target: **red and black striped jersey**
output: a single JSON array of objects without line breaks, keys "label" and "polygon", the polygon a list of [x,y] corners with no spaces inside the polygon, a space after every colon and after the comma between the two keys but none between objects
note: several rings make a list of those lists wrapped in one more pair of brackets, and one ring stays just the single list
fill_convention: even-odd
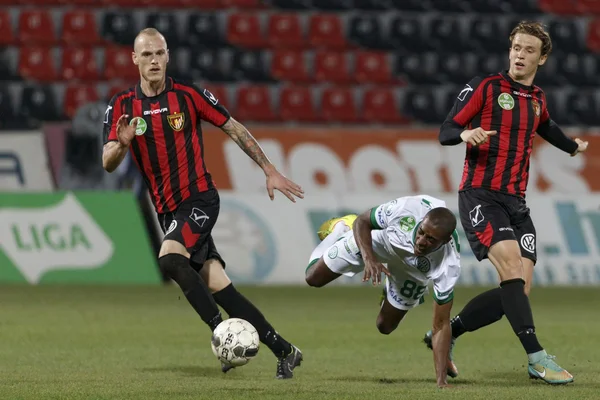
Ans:
[{"label": "red and black striped jersey", "polygon": [[155,208],[158,213],[174,211],[182,201],[194,194],[206,191],[214,186],[211,176],[204,161],[204,151],[201,124],[202,119],[218,127],[223,126],[230,118],[229,112],[208,90],[199,88],[192,84],[183,84],[167,76],[165,90],[157,96],[149,97],[143,94],[140,84],[115,95],[111,100],[106,111],[104,123],[104,142],[117,141],[116,124],[121,115],[129,115],[129,124],[138,119],[136,134],[130,146],[131,153],[150,191]]},{"label": "red and black striped jersey", "polygon": [[539,87],[523,85],[513,80],[505,71],[485,78],[476,77],[469,82],[459,94],[443,126],[453,126],[469,129],[480,127],[486,130],[497,130],[497,134],[490,137],[485,144],[478,146],[467,145],[462,178],[459,189],[483,188],[524,197],[528,181],[530,162],[534,136],[540,125],[547,126],[551,122],[544,93]]}]

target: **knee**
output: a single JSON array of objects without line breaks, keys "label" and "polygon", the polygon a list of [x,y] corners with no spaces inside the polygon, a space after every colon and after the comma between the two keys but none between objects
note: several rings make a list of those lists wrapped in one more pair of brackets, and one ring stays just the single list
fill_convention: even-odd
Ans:
[{"label": "knee", "polygon": [[189,264],[189,260],[185,256],[178,254],[166,254],[159,258],[158,261],[159,267],[162,273],[169,278],[173,279],[177,276],[179,271],[187,267],[190,268]]},{"label": "knee", "polygon": [[309,272],[308,271],[305,277],[305,280],[308,285],[312,287],[317,287],[317,288],[321,287],[325,286],[324,285],[318,278],[315,274],[312,274]]},{"label": "knee", "polygon": [[376,324],[377,328],[381,334],[388,335],[390,334],[397,328],[398,324],[391,323],[387,321],[383,318],[382,317],[378,317]]}]

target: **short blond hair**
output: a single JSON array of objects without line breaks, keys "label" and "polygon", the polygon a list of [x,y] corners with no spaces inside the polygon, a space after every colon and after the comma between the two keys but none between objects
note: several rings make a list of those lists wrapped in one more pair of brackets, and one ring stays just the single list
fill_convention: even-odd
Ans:
[{"label": "short blond hair", "polygon": [[540,22],[526,21],[521,21],[512,31],[509,37],[511,47],[515,36],[520,33],[530,35],[536,37],[542,41],[541,56],[547,56],[551,53],[552,49],[552,43],[551,38],[549,34],[545,29],[544,25]]}]

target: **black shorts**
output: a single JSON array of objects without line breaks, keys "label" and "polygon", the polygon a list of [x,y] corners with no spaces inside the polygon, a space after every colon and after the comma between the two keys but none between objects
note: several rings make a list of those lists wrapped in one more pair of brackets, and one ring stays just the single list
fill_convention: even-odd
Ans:
[{"label": "black shorts", "polygon": [[536,247],[536,231],[524,198],[485,189],[470,189],[459,192],[459,210],[461,222],[474,255],[480,261],[486,258],[490,247],[499,241],[508,240],[517,240],[521,250],[521,257],[530,259],[535,263],[537,258]]},{"label": "black shorts", "polygon": [[210,259],[217,259],[225,268],[225,263],[216,248],[211,233],[213,228],[217,221],[220,209],[220,196],[215,188],[208,191],[196,194],[182,202],[174,212],[158,214],[158,220],[165,235],[163,240],[173,240],[183,244],[191,256],[189,261],[196,270],[200,270],[205,262]]}]

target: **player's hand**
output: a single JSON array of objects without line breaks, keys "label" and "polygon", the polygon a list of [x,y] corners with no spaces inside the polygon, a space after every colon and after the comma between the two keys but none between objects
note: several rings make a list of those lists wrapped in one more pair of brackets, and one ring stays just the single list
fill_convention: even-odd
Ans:
[{"label": "player's hand", "polygon": [[586,151],[588,146],[588,141],[582,141],[581,139],[577,138],[576,137],[575,141],[578,145],[578,146],[577,150],[573,153],[572,152],[571,156],[574,156],[578,154]]},{"label": "player's hand", "polygon": [[363,282],[367,282],[371,279],[374,286],[381,283],[381,273],[382,273],[389,277],[391,275],[389,271],[383,264],[378,261],[374,260],[365,260],[364,274],[363,278]]},{"label": "player's hand", "polygon": [[292,181],[288,179],[278,171],[274,169],[268,173],[266,179],[266,185],[269,196],[272,201],[274,198],[274,189],[278,190],[286,196],[291,202],[296,202],[294,196],[300,198],[304,198],[304,192],[302,188],[298,185]]},{"label": "player's hand", "polygon": [[128,121],[129,115],[121,115],[117,122],[116,129],[117,137],[120,144],[125,147],[129,147],[135,135],[137,127],[138,119],[134,120],[133,124],[129,125]]},{"label": "player's hand", "polygon": [[460,136],[464,143],[468,143],[474,146],[478,146],[483,144],[487,142],[489,137],[497,134],[496,130],[487,131],[479,127],[477,128],[463,131]]}]

